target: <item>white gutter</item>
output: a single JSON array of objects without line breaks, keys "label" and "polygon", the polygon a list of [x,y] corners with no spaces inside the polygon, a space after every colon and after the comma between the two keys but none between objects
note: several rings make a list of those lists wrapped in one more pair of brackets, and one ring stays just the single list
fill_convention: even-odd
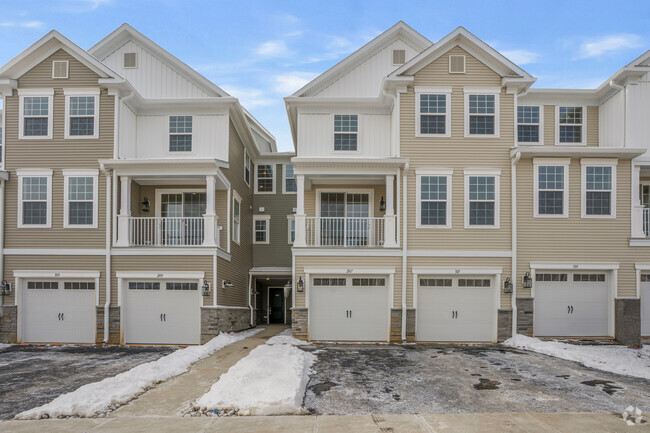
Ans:
[{"label": "white gutter", "polygon": [[512,250],[511,273],[512,291],[511,298],[512,320],[512,337],[517,333],[517,306],[516,302],[517,290],[517,219],[517,203],[516,180],[516,166],[521,156],[521,153],[517,152],[511,162],[511,196],[512,220],[511,224],[512,228]]},{"label": "white gutter", "polygon": [[109,326],[110,322],[111,284],[111,223],[110,225],[111,217],[112,182],[112,181],[110,172],[101,163],[100,168],[106,177],[106,257],[106,298],[104,308],[104,334],[103,343],[107,344],[109,340],[110,332]]},{"label": "white gutter", "polygon": [[623,147],[627,147],[627,117],[626,113],[627,109],[626,92],[625,86],[618,85],[614,83],[614,79],[609,81],[609,86],[614,89],[623,92]]},{"label": "white gutter", "polygon": [[406,343],[406,332],[407,306],[406,301],[407,279],[407,203],[407,171],[409,166],[408,162],[405,166],[402,178],[402,187],[403,191],[402,196],[403,209],[402,214],[402,228],[403,232],[402,239],[403,244],[402,245],[402,341]]}]

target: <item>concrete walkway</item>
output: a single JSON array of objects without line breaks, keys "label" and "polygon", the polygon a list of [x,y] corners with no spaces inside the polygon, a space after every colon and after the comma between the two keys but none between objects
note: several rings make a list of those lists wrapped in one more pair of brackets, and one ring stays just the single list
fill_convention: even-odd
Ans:
[{"label": "concrete walkway", "polygon": [[154,387],[126,405],[110,413],[108,417],[160,417],[177,416],[184,410],[188,408],[191,402],[205,394],[221,375],[241,359],[248,355],[252,349],[265,342],[271,337],[278,334],[288,327],[284,325],[266,325],[262,331],[252,336],[231,344],[192,365],[188,372],[175,377]]},{"label": "concrete walkway", "polygon": [[650,423],[628,427],[621,418],[614,415],[601,413],[521,413],[517,414],[461,414],[429,415],[362,415],[340,416],[294,416],[199,418],[167,417],[128,417],[97,419],[42,420],[36,421],[9,421],[0,423],[0,432],[21,433],[26,432],[71,433],[94,432],[128,433],[201,432],[238,433],[374,433],[469,433],[514,432],[537,433],[580,432],[635,433],[650,432]]}]

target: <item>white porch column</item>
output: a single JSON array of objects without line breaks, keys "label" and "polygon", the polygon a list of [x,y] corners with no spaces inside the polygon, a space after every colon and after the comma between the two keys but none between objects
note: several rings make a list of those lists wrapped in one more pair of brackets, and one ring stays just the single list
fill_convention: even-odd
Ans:
[{"label": "white porch column", "polygon": [[203,216],[204,220],[204,235],[203,246],[214,247],[217,245],[216,230],[217,232],[216,224],[217,220],[215,212],[215,198],[216,176],[212,175],[210,176],[206,176],[206,212]]},{"label": "white porch column", "polygon": [[632,164],[632,181],[631,190],[632,198],[631,196],[632,210],[631,233],[631,238],[641,238],[646,237],[644,230],[644,207],[641,203],[640,198],[640,166]]},{"label": "white porch column", "polygon": [[386,175],[386,212],[384,218],[384,247],[390,248],[394,248],[398,246],[396,240],[396,221],[394,209],[394,175]]},{"label": "white porch column", "polygon": [[295,235],[294,246],[298,247],[302,247],[306,246],[306,230],[305,223],[306,225],[304,203],[304,175],[300,174],[296,175],[297,195],[297,206],[295,220]]},{"label": "white porch column", "polygon": [[131,177],[127,176],[120,176],[120,183],[121,187],[120,192],[120,211],[118,216],[117,239],[116,245],[122,247],[129,246],[129,219],[131,215],[131,211],[130,207],[131,201]]}]

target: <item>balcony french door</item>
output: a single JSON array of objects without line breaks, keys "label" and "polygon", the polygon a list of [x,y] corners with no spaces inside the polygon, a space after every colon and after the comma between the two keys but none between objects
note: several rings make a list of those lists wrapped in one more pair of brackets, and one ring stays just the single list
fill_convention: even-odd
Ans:
[{"label": "balcony french door", "polygon": [[356,193],[322,192],[321,196],[320,209],[320,246],[368,246],[370,238],[370,211],[369,194]]},{"label": "balcony french door", "polygon": [[206,192],[185,192],[183,193],[164,193],[160,195],[161,199],[161,203],[160,210],[163,223],[160,227],[161,237],[165,245],[200,245],[203,243],[204,231],[204,222],[202,218],[206,211]]}]

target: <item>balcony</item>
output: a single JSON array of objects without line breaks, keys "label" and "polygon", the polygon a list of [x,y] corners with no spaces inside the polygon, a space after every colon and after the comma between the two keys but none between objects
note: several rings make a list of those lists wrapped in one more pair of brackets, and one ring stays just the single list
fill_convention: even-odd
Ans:
[{"label": "balcony", "polygon": [[383,217],[376,218],[360,217],[340,217],[336,218],[316,217],[305,217],[305,241],[307,247],[371,248],[384,246],[384,241],[385,233]]},{"label": "balcony", "polygon": [[204,217],[128,217],[128,246],[135,247],[188,247],[208,245],[219,245],[218,237],[219,233],[218,229],[214,230],[216,239],[212,242],[206,238],[206,225],[215,222],[215,220],[208,220]]}]

